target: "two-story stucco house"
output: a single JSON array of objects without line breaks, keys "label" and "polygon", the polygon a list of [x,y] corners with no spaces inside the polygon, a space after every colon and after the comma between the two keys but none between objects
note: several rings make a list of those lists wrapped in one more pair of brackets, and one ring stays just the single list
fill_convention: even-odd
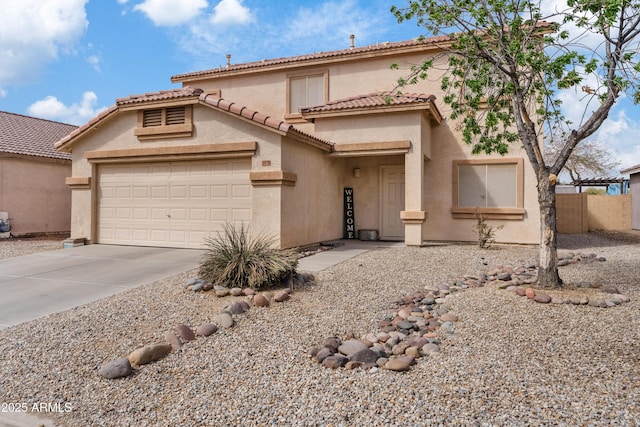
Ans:
[{"label": "two-story stucco house", "polygon": [[[426,241],[476,241],[473,226],[477,209],[493,224],[505,226],[495,235],[499,242],[538,243],[539,219],[535,177],[520,146],[514,144],[508,156],[471,156],[471,148],[462,143],[458,126],[448,120],[438,78],[421,82],[399,96],[394,89],[398,78],[407,75],[409,67],[439,53],[447,38],[435,37],[424,40],[389,43],[314,54],[240,64],[173,76],[171,80],[182,88],[126,97],[56,144],[58,150],[73,154],[73,174],[66,181],[72,189],[72,237],[100,243],[202,248],[204,238],[218,232],[225,222],[246,222],[251,230],[275,235],[282,247],[294,247],[344,237],[347,218],[357,230],[377,230],[380,239],[405,241],[407,245],[419,245]],[[351,193],[353,211],[345,214],[345,189]]]}]

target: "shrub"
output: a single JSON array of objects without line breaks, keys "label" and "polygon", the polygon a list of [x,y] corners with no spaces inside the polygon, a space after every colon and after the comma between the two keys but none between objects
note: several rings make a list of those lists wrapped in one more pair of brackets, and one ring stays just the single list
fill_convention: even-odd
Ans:
[{"label": "shrub", "polygon": [[[493,226],[487,223],[483,215],[477,209],[475,214],[477,222],[472,228],[478,235],[479,247],[484,249],[490,247],[495,241],[495,230]],[[504,227],[501,225],[497,227],[498,230]]]},{"label": "shrub", "polygon": [[213,237],[206,240],[207,249],[200,264],[199,273],[200,277],[217,285],[229,288],[234,287],[249,287],[255,290],[266,287],[273,286],[295,272],[298,262],[298,254],[293,250],[280,250],[275,247],[275,238],[262,234],[251,236],[248,228],[243,224],[239,228],[227,222],[224,227],[224,231]]}]

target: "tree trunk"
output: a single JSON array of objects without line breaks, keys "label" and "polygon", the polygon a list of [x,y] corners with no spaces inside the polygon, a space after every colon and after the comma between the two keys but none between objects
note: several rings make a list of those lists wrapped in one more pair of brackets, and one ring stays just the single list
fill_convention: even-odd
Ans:
[{"label": "tree trunk", "polygon": [[540,174],[538,182],[538,199],[540,207],[541,238],[540,247],[540,255],[537,282],[540,287],[547,288],[562,288],[562,281],[559,276],[558,271],[557,242],[556,217],[556,212],[555,175],[551,175],[551,180],[549,173],[545,172]]}]

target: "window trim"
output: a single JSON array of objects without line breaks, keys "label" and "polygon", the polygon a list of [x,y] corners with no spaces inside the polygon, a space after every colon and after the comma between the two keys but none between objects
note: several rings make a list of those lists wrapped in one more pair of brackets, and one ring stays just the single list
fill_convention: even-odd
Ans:
[{"label": "window trim", "polygon": [[[526,212],[524,208],[524,158],[501,158],[499,159],[481,159],[459,160],[453,160],[452,175],[452,205],[451,212],[454,219],[475,219],[477,214],[480,213],[487,219],[522,220]],[[458,202],[459,194],[458,190],[459,182],[459,165],[505,165],[507,164],[516,164],[516,207],[495,208],[475,207],[459,207]]]},{"label": "window trim", "polygon": [[[140,141],[150,140],[164,138],[176,138],[191,137],[193,133],[192,105],[176,105],[174,106],[169,106],[150,108],[138,110],[137,122],[137,126],[134,131],[134,135],[136,135]],[[185,122],[180,124],[166,125],[167,117],[167,110],[175,108],[185,108]],[[151,110],[161,110],[161,125],[144,127],[144,116],[145,112]]]},{"label": "window trim", "polygon": [[303,118],[301,112],[291,112],[291,80],[297,78],[319,76],[323,76],[323,102],[327,102],[329,99],[329,69],[323,69],[321,70],[314,70],[287,74],[286,89],[286,107],[285,120],[292,123],[301,122],[307,122]]}]

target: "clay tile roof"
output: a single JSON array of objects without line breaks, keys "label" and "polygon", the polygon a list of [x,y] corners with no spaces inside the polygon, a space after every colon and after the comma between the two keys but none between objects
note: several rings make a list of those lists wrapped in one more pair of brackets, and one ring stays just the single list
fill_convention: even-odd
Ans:
[{"label": "clay tile roof", "polygon": [[358,109],[369,109],[381,107],[428,104],[432,103],[435,99],[434,95],[419,94],[413,93],[400,94],[389,92],[380,92],[356,96],[328,102],[323,104],[309,107],[305,107],[301,109],[301,113],[325,112],[344,111]]},{"label": "clay tile roof", "polygon": [[343,58],[347,58],[361,54],[372,54],[412,47],[427,47],[450,40],[449,35],[445,35],[398,42],[386,42],[373,45],[324,52],[320,52],[296,56],[271,59],[231,65],[224,67],[175,75],[170,79],[174,82],[178,82],[190,79],[223,74],[238,71],[266,68],[274,66],[291,65],[320,60],[327,60]]},{"label": "clay tile roof", "polygon": [[181,98],[196,97],[201,102],[280,132],[289,134],[325,149],[332,148],[332,144],[305,133],[295,128],[283,120],[263,114],[241,105],[204,92],[200,88],[184,87],[185,88],[135,95],[117,99],[116,104],[105,110],[83,125],[56,142],[55,147],[61,150],[68,151],[72,142],[76,137],[90,129],[111,115],[117,113],[122,106],[158,101],[173,100]]},{"label": "clay tile roof", "polygon": [[0,153],[10,153],[14,154],[48,158],[70,160],[71,156],[69,154],[56,151],[54,147],[55,142],[69,134],[77,128],[77,126],[18,114],[0,111]]},{"label": "clay tile roof", "polygon": [[[318,52],[310,54],[272,59],[265,59],[258,61],[231,65],[211,69],[180,74],[171,77],[172,82],[180,82],[244,71],[259,71],[266,68],[287,66],[302,65],[319,61],[347,60],[351,58],[388,53],[410,49],[418,49],[436,47],[451,40],[451,35],[440,35],[397,42],[384,42],[373,45],[323,52]],[[545,21],[537,21],[536,27],[543,30],[551,29],[554,23]]]},{"label": "clay tile roof", "polygon": [[116,104],[101,112],[86,123],[55,143],[55,147],[59,149],[68,142],[89,129],[99,122],[103,120],[108,116],[118,111],[118,107],[157,101],[173,100],[182,98],[197,97],[203,92],[202,89],[187,86],[182,88],[139,94],[116,99]]},{"label": "clay tile roof", "polygon": [[104,119],[106,117],[117,111],[117,106],[114,105],[109,108],[100,112],[99,114],[91,119],[83,125],[77,128],[73,131],[64,137],[55,142],[54,147],[57,149],[59,149],[65,144],[79,135],[88,130],[93,126]]},{"label": "clay tile roof", "polygon": [[200,94],[200,100],[208,104],[218,108],[253,121],[269,127],[283,132],[287,132],[291,126],[282,120],[273,118],[235,103],[213,95],[205,94]]},{"label": "clay tile roof", "polygon": [[202,89],[186,86],[182,88],[141,94],[116,99],[116,104],[118,106],[157,101],[171,100],[188,97],[198,97],[203,91]]},{"label": "clay tile roof", "polygon": [[203,102],[214,107],[221,109],[237,116],[250,120],[278,131],[297,136],[302,138],[316,145],[328,149],[334,145],[329,142],[325,141],[303,132],[281,119],[263,114],[249,108],[228,100],[210,94],[202,93],[199,98]]}]

